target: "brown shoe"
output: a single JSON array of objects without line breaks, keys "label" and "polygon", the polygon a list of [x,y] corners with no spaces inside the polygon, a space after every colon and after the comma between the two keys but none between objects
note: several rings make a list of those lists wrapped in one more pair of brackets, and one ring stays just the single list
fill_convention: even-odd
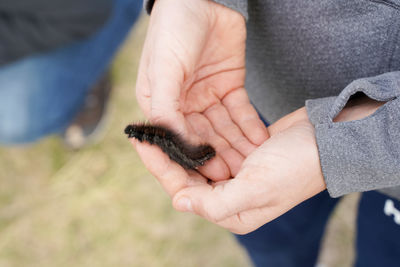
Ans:
[{"label": "brown shoe", "polygon": [[80,111],[75,118],[62,135],[65,143],[69,147],[73,149],[79,149],[89,144],[94,144],[100,140],[107,121],[107,113],[106,111],[111,89],[110,73],[106,72],[101,78],[90,90]]}]

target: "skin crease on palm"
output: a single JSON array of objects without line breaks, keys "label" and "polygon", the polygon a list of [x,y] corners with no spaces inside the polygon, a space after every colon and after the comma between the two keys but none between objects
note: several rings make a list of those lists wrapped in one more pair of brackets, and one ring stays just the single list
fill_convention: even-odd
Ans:
[{"label": "skin crease on palm", "polygon": [[[216,148],[218,156],[196,171],[186,170],[171,160],[157,147],[131,140],[147,169],[155,176],[172,199],[173,205],[177,210],[192,212],[235,233],[244,234],[254,230],[326,188],[320,165],[314,130],[304,107],[284,117],[266,129],[251,104],[244,88],[245,68],[244,64],[246,31],[244,19],[239,13],[208,0],[157,0],[153,9],[139,69],[137,87],[137,99],[144,113],[151,122],[164,124],[174,129],[191,142],[208,142]],[[362,118],[371,114],[384,103],[365,98],[347,107],[337,116],[335,121],[345,121]],[[215,182],[208,184],[208,178]]]},{"label": "skin crease on palm", "polygon": [[246,31],[244,18],[240,14],[211,1],[197,0],[158,0],[154,5],[140,64],[137,85],[137,100],[147,118],[154,123],[162,123],[175,130],[192,143],[206,142],[212,145],[218,152],[218,156],[198,171],[216,181],[227,179],[236,175],[245,157],[268,138],[268,132],[250,102],[244,88],[245,70],[245,47]]}]

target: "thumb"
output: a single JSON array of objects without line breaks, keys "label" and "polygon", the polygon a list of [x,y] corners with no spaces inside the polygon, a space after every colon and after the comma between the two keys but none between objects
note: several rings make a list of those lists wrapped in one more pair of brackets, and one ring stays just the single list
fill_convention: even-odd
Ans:
[{"label": "thumb", "polygon": [[216,185],[203,184],[185,188],[179,191],[173,198],[173,205],[176,210],[192,212],[214,223],[217,223],[225,219],[242,211],[264,206],[263,194],[264,196],[265,194],[261,188],[249,179],[240,179],[237,178],[219,183]]}]

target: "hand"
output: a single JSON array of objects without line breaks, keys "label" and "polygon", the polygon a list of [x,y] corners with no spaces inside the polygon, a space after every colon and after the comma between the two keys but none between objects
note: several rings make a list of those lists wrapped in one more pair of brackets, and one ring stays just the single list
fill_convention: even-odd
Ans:
[{"label": "hand", "polygon": [[[298,204],[323,190],[325,186],[321,171],[313,127],[308,119],[305,108],[288,115],[269,127],[271,137],[246,158],[236,178],[209,184],[204,176],[194,171],[187,172],[173,162],[157,147],[133,142],[146,166],[158,179],[173,199],[173,204],[176,209],[182,211],[191,211],[235,233],[243,234],[254,230],[284,213]],[[155,165],[153,158],[158,159]]]},{"label": "hand", "polygon": [[[203,183],[188,186],[175,194],[173,199],[173,203],[176,209],[182,211],[191,211],[235,233],[244,234],[252,231],[283,214],[300,203],[322,191],[326,188],[321,169],[313,125],[309,121],[305,108],[301,108],[283,118],[269,127],[270,138],[246,158],[240,171],[234,179],[217,183],[210,185]],[[370,115],[385,103],[376,101],[365,96],[351,100],[334,121],[348,121],[360,119]]]},{"label": "hand", "polygon": [[269,127],[271,137],[262,145],[246,158],[238,175],[233,179],[211,185],[199,182],[188,186],[175,194],[173,200],[173,204],[176,209],[182,211],[191,211],[235,233],[244,234],[252,231],[281,215],[305,200],[317,194],[326,188],[321,170],[313,126],[309,121],[304,107],[295,112],[288,115]]},{"label": "hand", "polygon": [[[193,143],[204,142],[210,143],[217,151],[217,157],[198,169],[205,176],[216,181],[227,179],[236,175],[245,157],[268,138],[267,130],[250,103],[244,87],[245,71],[245,47],[246,31],[244,18],[237,12],[209,0],[157,0],[153,8],[148,31],[141,60],[136,88],[138,102],[145,115],[153,123],[161,123],[172,128]],[[137,144],[139,154],[145,153],[147,145]],[[158,160],[153,157],[151,161],[156,165]]]}]

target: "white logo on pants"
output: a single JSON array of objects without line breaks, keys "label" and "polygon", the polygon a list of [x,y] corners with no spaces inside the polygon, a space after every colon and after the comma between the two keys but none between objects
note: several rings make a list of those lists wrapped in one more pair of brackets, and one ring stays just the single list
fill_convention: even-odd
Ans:
[{"label": "white logo on pants", "polygon": [[385,203],[384,209],[384,213],[388,216],[389,216],[393,215],[394,219],[394,222],[399,225],[400,225],[400,211],[394,206],[394,202],[392,200],[388,199],[387,199]]}]

